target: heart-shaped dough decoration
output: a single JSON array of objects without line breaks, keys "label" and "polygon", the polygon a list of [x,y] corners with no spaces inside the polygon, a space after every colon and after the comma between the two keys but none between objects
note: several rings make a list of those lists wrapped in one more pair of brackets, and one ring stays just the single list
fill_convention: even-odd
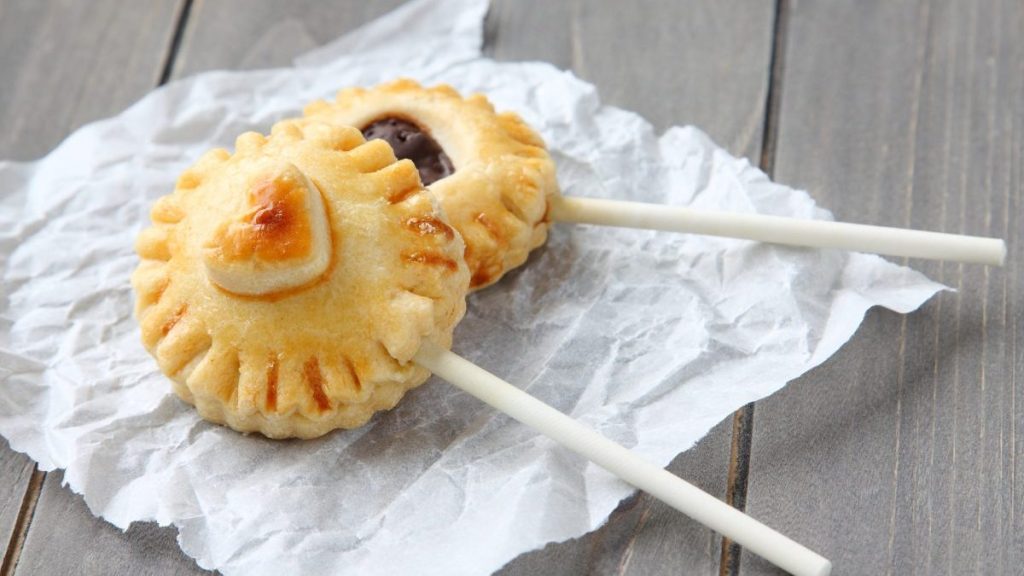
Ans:
[{"label": "heart-shaped dough decoration", "polygon": [[271,159],[261,159],[252,163],[253,176],[248,186],[245,206],[241,213],[230,217],[220,224],[205,244],[204,263],[211,281],[228,292],[243,295],[272,295],[299,288],[317,281],[328,270],[333,252],[330,228],[323,200],[317,187],[292,163]]},{"label": "heart-shaped dough decoration", "polygon": [[463,315],[470,276],[463,257],[464,244],[421,181],[412,161],[397,161],[390,146],[380,141],[366,142],[358,129],[298,118],[275,124],[270,138],[252,132],[238,137],[234,154],[218,149],[206,154],[180,177],[173,193],[159,199],[151,211],[153,225],[140,233],[135,246],[142,260],[132,277],[143,343],[182,399],[194,405],[202,417],[245,432],[256,431],[270,437],[316,437],[334,429],[361,426],[377,411],[392,408],[409,389],[425,381],[430,374],[411,360],[424,342],[450,347],[453,328]]}]

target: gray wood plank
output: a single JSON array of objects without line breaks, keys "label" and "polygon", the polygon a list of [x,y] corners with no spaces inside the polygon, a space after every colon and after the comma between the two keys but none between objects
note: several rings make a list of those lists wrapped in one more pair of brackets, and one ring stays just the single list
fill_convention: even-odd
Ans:
[{"label": "gray wood plank", "polygon": [[246,0],[219,0],[212,2],[196,0],[174,68],[174,78],[212,69],[249,69],[288,66],[296,56],[337,38],[347,32],[386,13],[402,4],[404,0],[378,0],[357,2],[310,0],[266,0],[257,4]]},{"label": "gray wood plank", "polygon": [[[171,27],[158,24],[165,19],[172,22],[178,0],[164,0],[142,7],[109,0],[87,4],[74,2],[27,2],[16,0],[0,0],[0,71],[5,79],[0,88],[0,158],[24,160],[41,156],[75,128],[86,122],[111,114],[145,93],[158,77]],[[7,549],[13,542],[16,546],[21,535],[12,535],[35,465],[26,457],[11,450],[4,440],[0,445],[0,541],[12,557],[18,551]]]},{"label": "gray wood plank", "polygon": [[[839,219],[1001,237],[1008,241],[1010,258],[1006,269],[912,261],[914,267],[960,291],[943,294],[909,317],[881,311],[870,312],[858,335],[831,361],[756,407],[747,510],[831,558],[838,574],[1021,574],[1024,546],[1024,504],[1020,470],[1024,453],[1024,377],[1024,292],[1021,287],[1024,244],[1021,240],[1022,140],[1024,133],[1024,6],[1018,1],[938,2],[794,2],[785,4],[786,33],[775,173],[777,180],[806,188]],[[744,554],[741,574],[776,573],[760,559]]]},{"label": "gray wood plank", "polygon": [[543,60],[568,69],[599,87],[603,102],[642,113],[659,131],[673,125],[695,124],[735,155],[746,156],[757,165],[762,138],[775,9],[772,2],[747,2],[740,0],[675,2],[668,0],[642,0],[625,6],[617,2],[572,0],[567,2],[515,1],[493,1],[487,31],[496,60]]},{"label": "gray wood plank", "polygon": [[88,3],[69,0],[34,2],[19,0],[0,0],[0,67],[5,79],[0,89],[0,157],[26,161],[43,155],[74,129],[87,122],[107,116],[127,106],[153,87],[159,78],[180,0],[161,0],[143,3],[103,0]]},{"label": "gray wood plank", "polygon": [[23,455],[10,449],[6,439],[0,438],[0,541],[5,547],[5,555],[14,533],[28,485],[35,467],[33,462]]},{"label": "gray wood plank", "polygon": [[[32,575],[47,576],[61,574],[127,574],[143,576],[202,574],[209,574],[180,552],[175,541],[176,531],[172,528],[161,528],[152,523],[135,523],[125,532],[92,516],[81,497],[72,494],[61,485],[63,473],[55,472],[47,475],[36,511],[35,519],[16,571],[19,576]],[[80,522],[81,517],[96,520],[87,524]]]},{"label": "gray wood plank", "polygon": [[[539,574],[615,574],[620,575],[697,574],[718,574],[721,551],[721,537],[644,493],[638,493],[623,502],[609,518],[607,523],[595,532],[562,543],[552,543],[540,550],[525,554],[513,560],[498,573],[502,576],[527,576]],[[724,499],[728,471],[732,425],[730,418],[717,426],[693,448],[675,458],[667,469],[710,493]]]},{"label": "gray wood plank", "polygon": [[[696,2],[644,1],[630,4],[628,10],[613,2],[551,2],[547,1],[494,1],[488,18],[486,51],[498,60],[541,60],[572,69],[577,75],[596,84],[605,102],[640,112],[660,130],[676,124],[695,123],[735,154],[745,155],[756,163],[760,155],[771,55],[774,8],[770,3],[700,1]],[[505,567],[501,574],[719,574],[721,538],[644,494],[624,502],[603,527],[592,534],[521,556]],[[697,447],[675,459],[669,470],[725,500],[732,442],[732,421],[718,425]]]}]

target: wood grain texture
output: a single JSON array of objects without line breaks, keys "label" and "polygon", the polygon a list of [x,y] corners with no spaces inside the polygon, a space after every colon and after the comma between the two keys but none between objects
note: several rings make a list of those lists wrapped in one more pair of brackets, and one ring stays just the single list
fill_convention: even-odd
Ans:
[{"label": "wood grain texture", "polygon": [[760,153],[768,83],[775,6],[773,2],[723,1],[706,0],[683,2],[643,0],[626,4],[606,1],[567,0],[563,2],[493,1],[488,24],[488,37],[494,58],[518,60],[540,59],[571,70],[599,87],[603,102],[641,113],[660,131],[674,125],[695,124],[735,155],[748,157],[756,164]]},{"label": "wood grain texture", "polygon": [[[1017,1],[986,0],[975,2],[790,2],[782,13],[788,20],[775,169],[776,180],[806,188],[841,220],[1005,237],[1011,255],[1005,269],[914,261],[910,265],[959,291],[941,295],[910,316],[872,311],[854,339],[825,365],[756,406],[747,510],[834,560],[836,574],[1021,574],[1024,555],[1024,503],[1020,472],[1024,458],[1024,289],[1024,244],[1021,240],[1022,141],[1024,137],[1024,5]],[[760,559],[744,554],[741,570],[743,575],[776,573]]]},{"label": "wood grain texture", "polygon": [[[107,574],[119,574],[144,576],[209,574],[180,552],[175,541],[176,531],[172,528],[161,528],[152,523],[135,523],[125,532],[93,517],[80,497],[61,486],[63,473],[55,472],[47,475],[37,509],[35,518],[15,573],[19,576],[33,576]],[[83,524],[80,518],[91,518],[94,522]]]},{"label": "wood grain texture", "polygon": [[[604,102],[637,111],[661,130],[676,124],[696,123],[732,152],[754,160],[759,159],[771,57],[774,5],[770,3],[642,1],[625,6],[606,2],[518,1],[493,1],[487,21],[485,51],[498,60],[543,60],[571,70],[597,86]],[[549,546],[513,560],[501,573],[506,575],[551,574],[718,574],[722,548],[719,536],[643,493],[623,503],[600,530],[577,539]],[[733,423],[729,419],[715,428],[697,447],[675,459],[669,470],[724,500],[726,494]]]},{"label": "wood grain texture", "polygon": [[4,558],[12,548],[12,540],[17,540],[15,532],[22,510],[22,503],[25,497],[29,482],[35,468],[34,463],[25,456],[10,449],[6,439],[0,438],[0,541],[5,546]]},{"label": "wood grain texture", "polygon": [[[71,131],[86,122],[112,114],[141,96],[153,86],[163,61],[172,26],[160,24],[162,19],[171,20],[178,6],[178,0],[162,0],[145,6],[107,0],[88,4],[68,1],[52,2],[29,2],[17,0],[0,0],[0,69],[5,79],[0,85],[0,158],[22,160],[39,157],[55,146]],[[11,450],[4,440],[0,446],[0,539],[7,555],[17,554],[8,546],[17,545],[22,534],[12,535],[35,466],[28,458]]]},{"label": "wood grain texture", "polygon": [[[721,538],[673,509],[642,492],[622,502],[609,518],[606,524],[594,532],[566,542],[550,544],[543,549],[525,554],[515,559],[497,573],[501,576],[528,576],[540,574],[584,575],[605,575],[718,574],[721,549]],[[724,499],[729,461],[732,423],[727,419],[715,428],[693,448],[677,457],[667,469],[713,495]]]},{"label": "wood grain texture", "polygon": [[138,99],[154,86],[159,77],[173,29],[174,18],[181,0],[161,0],[143,3],[106,0],[91,2],[60,0],[37,2],[18,0],[0,0],[0,68],[4,75],[0,90],[0,158],[27,160],[42,156],[74,129],[87,122],[108,116]]},{"label": "wood grain texture", "polygon": [[295,57],[326,43],[386,13],[402,4],[403,0],[342,1],[302,0],[269,0],[258,2],[246,0],[195,0],[192,12],[174,68],[174,78],[214,69],[250,69],[289,66]]}]

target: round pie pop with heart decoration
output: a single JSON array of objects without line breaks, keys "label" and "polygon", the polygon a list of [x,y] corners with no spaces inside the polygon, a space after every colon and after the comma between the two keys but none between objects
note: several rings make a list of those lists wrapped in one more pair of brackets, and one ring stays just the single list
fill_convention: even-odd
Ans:
[{"label": "round pie pop with heart decoration", "polygon": [[361,426],[374,412],[393,407],[407,390],[423,382],[430,374],[410,361],[425,341],[450,347],[452,330],[464,313],[469,274],[463,258],[464,244],[421,183],[416,167],[409,160],[398,161],[386,142],[366,142],[358,129],[306,119],[278,122],[269,137],[250,132],[238,138],[234,155],[222,150],[210,151],[180,177],[173,193],[158,200],[151,211],[153,225],[141,233],[135,246],[142,260],[132,278],[143,342],[182,399],[195,405],[201,416],[243,432],[258,431],[269,437],[316,437],[334,429]]}]

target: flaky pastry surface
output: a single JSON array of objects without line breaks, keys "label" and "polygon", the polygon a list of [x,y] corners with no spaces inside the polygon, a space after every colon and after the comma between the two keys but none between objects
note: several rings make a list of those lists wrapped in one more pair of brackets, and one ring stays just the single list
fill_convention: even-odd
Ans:
[{"label": "flaky pastry surface", "polygon": [[258,431],[269,437],[316,437],[337,428],[352,428],[365,423],[374,412],[393,407],[407,390],[423,382],[430,374],[410,361],[425,339],[450,347],[452,329],[464,313],[469,274],[463,258],[464,245],[428,192],[423,189],[414,164],[397,160],[386,142],[365,142],[358,129],[307,119],[278,122],[269,138],[252,132],[238,137],[235,153],[212,150],[181,176],[173,193],[158,200],[151,211],[152,226],[141,233],[135,245],[142,260],[132,277],[143,343],[173,383],[175,392],[207,419],[245,432]]},{"label": "flaky pastry surface", "polygon": [[548,198],[559,193],[553,164],[541,138],[513,112],[497,113],[485,96],[477,93],[464,98],[450,86],[442,85],[426,88],[413,81],[403,79],[371,89],[353,88],[340,91],[334,102],[318,101],[306,107],[305,116],[363,129],[375,121],[396,118],[416,124],[437,141],[451,159],[456,172],[428,186],[442,204],[453,225],[462,235],[466,244],[465,257],[471,273],[471,289],[479,289],[495,282],[507,271],[524,263],[530,251],[545,242],[548,228]]}]

